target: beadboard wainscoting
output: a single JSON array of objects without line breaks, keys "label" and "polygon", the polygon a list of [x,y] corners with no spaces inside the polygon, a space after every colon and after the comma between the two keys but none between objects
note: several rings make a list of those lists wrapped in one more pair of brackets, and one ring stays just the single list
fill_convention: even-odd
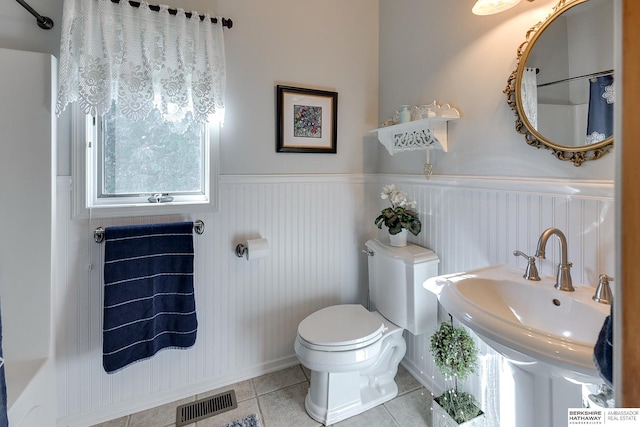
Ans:
[{"label": "beadboard wainscoting", "polygon": [[[361,251],[366,240],[379,234],[372,221],[387,202],[379,198],[383,184],[393,183],[416,199],[424,232],[408,240],[432,249],[441,257],[440,273],[444,274],[499,263],[526,266],[512,255],[514,248],[531,254],[541,231],[555,225],[567,234],[575,282],[596,285],[598,273],[613,274],[613,183],[434,176],[430,181],[414,175],[329,175],[245,176],[223,175],[220,180],[220,212],[193,215],[90,220],[71,218],[70,177],[59,177],[55,250],[58,263],[54,300],[59,426],[83,426],[101,422],[296,364],[293,346],[298,323],[311,312],[334,303],[367,303],[367,258]],[[104,245],[93,242],[93,231],[100,226],[203,219],[206,233],[194,236],[196,305],[199,323],[198,338],[194,347],[187,350],[166,350],[111,375],[102,369],[102,264]],[[417,378],[434,391],[441,386],[428,350],[429,334],[416,337],[406,333],[408,349],[404,364]],[[235,244],[257,237],[269,239],[269,257],[253,261],[235,257]],[[541,262],[541,274],[552,275],[560,251],[556,240],[549,241],[548,260]],[[479,390],[486,386],[486,379],[496,382],[489,368],[467,386]]]},{"label": "beadboard wainscoting", "polygon": [[[422,232],[417,237],[409,236],[410,241],[433,250],[441,257],[440,274],[448,274],[496,264],[508,264],[525,269],[527,261],[512,254],[517,248],[530,255],[534,254],[540,234],[549,227],[558,227],[567,236],[569,261],[573,262],[572,273],[574,283],[596,287],[600,273],[614,274],[614,222],[613,183],[608,181],[578,181],[500,177],[433,176],[430,180],[413,176],[378,175],[374,178],[379,184],[378,194],[384,184],[393,183],[417,201],[417,209],[423,224]],[[499,424],[500,380],[512,381],[508,372],[502,376],[505,366],[501,357],[476,337],[480,353],[478,373],[460,385],[480,400],[489,420]],[[402,364],[437,396],[444,390],[444,381],[435,367],[430,352],[430,333],[414,336],[405,332],[408,350]],[[558,239],[552,237],[547,245],[547,260],[537,260],[541,276],[554,276],[559,262],[560,250]],[[450,319],[440,307],[439,314],[440,321]],[[379,208],[385,208],[387,201],[379,200]]]},{"label": "beadboard wainscoting", "polygon": [[[219,212],[185,216],[79,220],[70,218],[70,177],[58,177],[59,204],[56,246],[62,268],[58,272],[56,291],[56,345],[58,376],[58,403],[59,425],[85,426],[165,403],[296,364],[293,346],[299,322],[313,311],[331,304],[366,301],[366,256],[360,252],[361,242],[367,239],[370,228],[362,222],[365,190],[362,176],[343,175],[267,177],[221,176]],[[139,362],[109,376],[102,368],[102,265],[104,244],[94,243],[93,232],[99,226],[190,220],[201,219],[206,223],[204,235],[194,235],[196,308],[199,324],[196,345],[188,350],[163,350],[150,360]],[[268,239],[270,253],[267,258],[251,261],[235,256],[236,244],[258,237]]]}]

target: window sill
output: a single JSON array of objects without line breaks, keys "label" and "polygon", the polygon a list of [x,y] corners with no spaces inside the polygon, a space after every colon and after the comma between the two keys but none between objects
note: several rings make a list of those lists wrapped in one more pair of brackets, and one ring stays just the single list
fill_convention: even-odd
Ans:
[{"label": "window sill", "polygon": [[97,206],[82,209],[75,217],[79,219],[96,218],[113,218],[124,217],[147,216],[156,216],[169,215],[188,214],[200,212],[213,212],[217,211],[217,203],[207,202],[191,202],[147,203],[123,205],[109,205]]}]

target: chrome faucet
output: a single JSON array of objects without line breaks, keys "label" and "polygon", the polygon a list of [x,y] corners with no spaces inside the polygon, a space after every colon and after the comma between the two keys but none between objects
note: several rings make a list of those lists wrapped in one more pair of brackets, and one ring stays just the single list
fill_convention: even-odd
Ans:
[{"label": "chrome faucet", "polygon": [[512,252],[514,256],[521,256],[528,260],[528,264],[523,277],[528,280],[537,281],[541,280],[538,273],[535,262],[535,257],[527,255],[520,250],[516,250]]},{"label": "chrome faucet", "polygon": [[614,280],[614,278],[602,273],[599,277],[599,282],[595,293],[592,299],[597,302],[608,305],[612,304],[613,298],[612,292],[610,287],[609,282]]},{"label": "chrome faucet", "polygon": [[548,228],[541,235],[537,245],[536,258],[545,259],[545,247],[550,236],[555,234],[559,239],[561,252],[560,263],[558,267],[557,277],[556,281],[555,288],[560,290],[569,292],[574,291],[570,270],[572,263],[567,261],[567,241],[565,236],[558,228]]}]

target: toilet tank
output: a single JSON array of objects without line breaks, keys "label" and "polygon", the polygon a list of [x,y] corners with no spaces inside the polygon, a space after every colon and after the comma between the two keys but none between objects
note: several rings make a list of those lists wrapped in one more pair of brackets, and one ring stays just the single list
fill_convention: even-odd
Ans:
[{"label": "toilet tank", "polygon": [[436,327],[438,302],[436,295],[423,288],[423,283],[429,278],[438,275],[438,269],[439,257],[429,249],[409,243],[404,247],[394,247],[376,240],[368,240],[365,245],[369,249],[368,266],[370,299],[374,304],[377,311],[390,321],[416,335],[431,331]]}]

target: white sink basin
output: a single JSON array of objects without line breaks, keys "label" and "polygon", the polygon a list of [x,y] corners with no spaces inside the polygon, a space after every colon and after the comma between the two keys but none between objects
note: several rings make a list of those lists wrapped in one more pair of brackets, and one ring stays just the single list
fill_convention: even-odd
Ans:
[{"label": "white sink basin", "polygon": [[574,292],[563,292],[554,288],[555,278],[544,277],[538,282],[526,280],[522,277],[523,271],[506,265],[498,265],[466,272],[437,277],[426,282],[424,287],[437,294],[442,307],[459,321],[471,329],[489,345],[519,367],[539,375],[559,375],[573,381],[588,383],[600,382],[592,358],[594,345],[605,318],[609,314],[610,306],[592,301],[595,288],[577,285]]}]

